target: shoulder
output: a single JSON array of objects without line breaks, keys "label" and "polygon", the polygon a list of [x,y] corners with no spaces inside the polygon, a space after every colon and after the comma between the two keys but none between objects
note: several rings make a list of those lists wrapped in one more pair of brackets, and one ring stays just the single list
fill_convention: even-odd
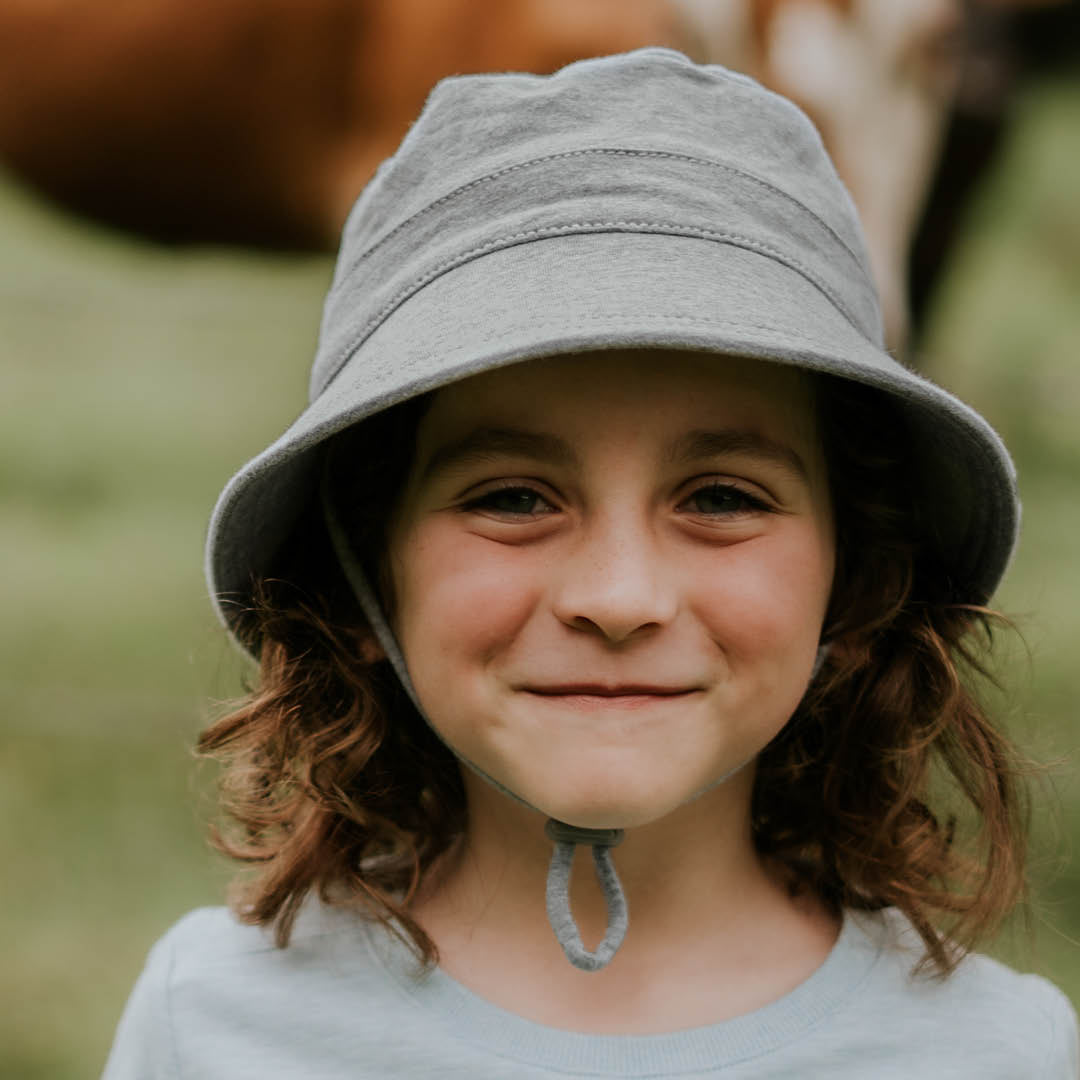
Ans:
[{"label": "shoulder", "polygon": [[[1077,1075],[1077,1016],[1067,997],[1052,983],[1038,975],[1020,973],[982,954],[969,954],[948,977],[914,971],[922,952],[920,939],[908,921],[896,911],[888,911],[873,917],[853,916],[879,949],[879,957],[860,1001],[861,1010],[871,1012],[915,1049],[920,1045],[940,1060],[942,1054],[966,1061],[970,1075],[993,1076],[1025,1075],[1073,1080]],[[980,1072],[975,1064],[986,1061],[985,1071]]]},{"label": "shoulder", "polygon": [[183,1072],[176,1033],[173,993],[178,968],[198,969],[202,958],[208,958],[223,949],[234,948],[236,935],[243,937],[247,928],[240,927],[226,910],[206,908],[191,912],[174,925],[151,949],[122,1015],[104,1072],[103,1080],[172,1080]]},{"label": "shoulder", "polygon": [[225,908],[202,908],[185,915],[154,945],[122,1018],[105,1076],[107,1080],[143,1080],[182,1076],[245,1078],[303,1075],[303,1063],[340,1051],[343,1037],[360,1046],[374,1046],[396,1015],[397,997],[375,944],[380,931],[358,913],[310,903],[302,910],[289,946],[279,949],[270,930],[244,924]]},{"label": "shoulder", "polygon": [[274,948],[271,934],[262,928],[242,923],[230,909],[223,907],[203,907],[189,912],[177,921],[156,943],[151,951],[151,958],[169,959],[170,964],[181,958],[185,963],[196,965],[202,962],[255,953]]},{"label": "shoulder", "polygon": [[358,993],[378,995],[387,978],[375,942],[382,931],[370,920],[352,910],[309,903],[302,908],[287,946],[275,944],[272,929],[245,924],[226,907],[199,908],[180,919],[152,948],[141,981],[149,994],[156,995],[174,1030],[201,1030],[218,1023],[220,1017],[267,1016],[296,1009],[297,994],[313,1004],[335,996],[345,981]]},{"label": "shoulder", "polygon": [[954,973],[942,983],[950,1010],[974,1037],[979,1030],[992,1033],[991,1040],[1020,1057],[1030,1058],[1033,1067],[1041,1070],[1030,1075],[1073,1078],[1079,1076],[1077,1017],[1074,1008],[1064,993],[1047,979],[1035,974],[1020,973],[987,956],[973,954],[965,959]]},{"label": "shoulder", "polygon": [[272,929],[244,923],[227,907],[208,907],[195,909],[184,916],[167,931],[151,950],[148,966],[167,968],[170,981],[174,985],[207,977],[221,978],[231,972],[239,975],[256,971],[267,973],[282,968],[313,973],[327,957],[337,957],[338,964],[367,965],[371,930],[368,920],[355,911],[307,902],[298,916],[288,946],[283,949],[275,943]]}]

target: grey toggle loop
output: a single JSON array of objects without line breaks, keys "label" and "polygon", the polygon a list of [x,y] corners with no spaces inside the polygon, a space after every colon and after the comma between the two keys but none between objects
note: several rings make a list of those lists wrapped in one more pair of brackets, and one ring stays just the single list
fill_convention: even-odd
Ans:
[{"label": "grey toggle loop", "polygon": [[[622,840],[622,829],[582,829],[550,818],[544,829],[555,844],[549,868],[546,889],[546,905],[549,921],[560,945],[571,964],[584,971],[597,971],[607,966],[622,943],[628,927],[628,916],[626,900],[612,860],[610,849]],[[602,891],[607,909],[608,922],[605,937],[593,953],[585,949],[570,908],[569,883],[575,849],[578,843],[591,845],[597,879]]]}]

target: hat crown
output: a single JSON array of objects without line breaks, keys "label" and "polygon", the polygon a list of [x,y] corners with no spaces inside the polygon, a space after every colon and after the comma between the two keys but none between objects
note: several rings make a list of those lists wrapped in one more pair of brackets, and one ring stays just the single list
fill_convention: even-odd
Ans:
[{"label": "hat crown", "polygon": [[440,81],[396,154],[382,165],[357,202],[346,225],[334,283],[327,301],[311,385],[313,400],[396,305],[440,273],[478,252],[575,230],[666,231],[746,244],[787,262],[817,284],[870,341],[881,344],[880,311],[857,214],[810,120],[797,107],[749,78],[718,66],[698,66],[674,50],[652,48],[573,64],[550,76],[515,74],[458,76]]}]

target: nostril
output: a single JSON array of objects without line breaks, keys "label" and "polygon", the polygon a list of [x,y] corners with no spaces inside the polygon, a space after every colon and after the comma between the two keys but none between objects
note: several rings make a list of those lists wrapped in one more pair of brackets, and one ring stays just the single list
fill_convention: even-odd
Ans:
[{"label": "nostril", "polygon": [[662,623],[655,620],[642,621],[638,620],[622,621],[613,618],[599,619],[578,615],[569,620],[569,625],[576,629],[602,637],[611,644],[620,644],[632,639],[636,641],[645,634],[660,629]]}]

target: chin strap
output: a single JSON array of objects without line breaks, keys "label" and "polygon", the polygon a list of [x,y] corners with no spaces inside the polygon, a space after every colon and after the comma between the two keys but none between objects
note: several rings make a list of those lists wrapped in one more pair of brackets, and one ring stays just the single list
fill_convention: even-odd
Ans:
[{"label": "chin strap", "polygon": [[[546,885],[546,905],[549,922],[562,949],[572,965],[584,971],[597,971],[607,966],[620,946],[628,929],[628,911],[625,896],[611,857],[611,849],[623,840],[623,829],[590,829],[569,825],[553,818],[546,821],[545,832],[554,844]],[[607,928],[603,939],[594,953],[585,949],[570,907],[569,884],[573,859],[577,844],[591,845],[597,880],[602,892],[607,910]]]}]

